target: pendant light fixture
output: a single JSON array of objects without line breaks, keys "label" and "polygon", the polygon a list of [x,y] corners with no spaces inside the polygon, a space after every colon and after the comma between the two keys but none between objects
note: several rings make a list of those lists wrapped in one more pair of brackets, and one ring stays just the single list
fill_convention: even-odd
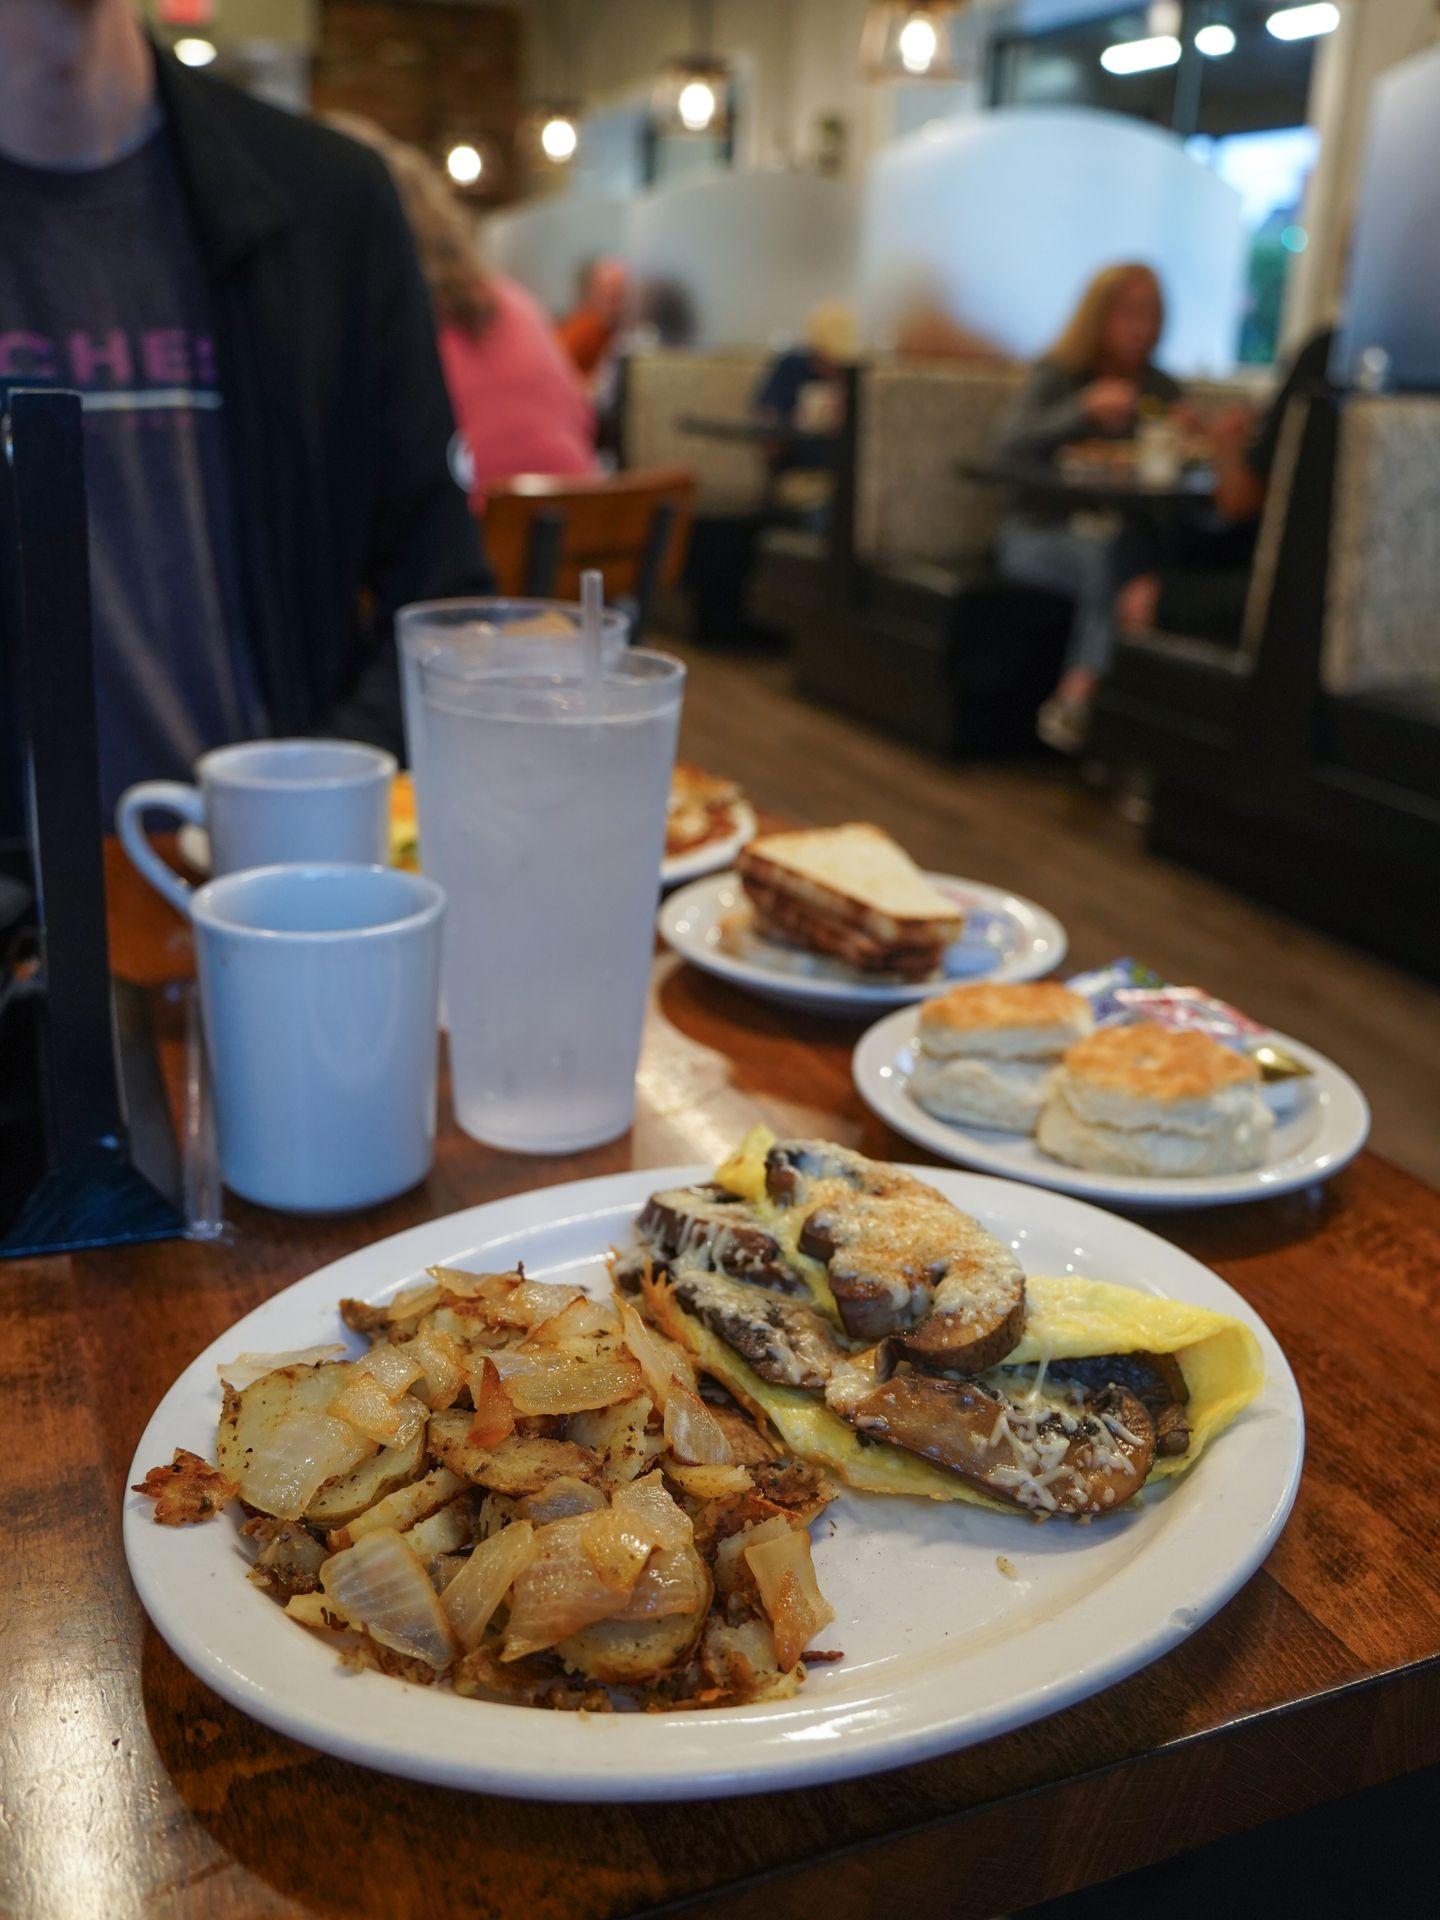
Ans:
[{"label": "pendant light fixture", "polygon": [[555,173],[568,167],[578,152],[581,135],[582,109],[576,77],[582,58],[583,25],[586,9],[583,1],[567,0],[561,31],[549,35],[551,43],[564,48],[561,77],[565,91],[533,100],[522,118],[518,134],[530,165],[540,172]]},{"label": "pendant light fixture", "polygon": [[954,80],[966,77],[966,62],[961,58],[955,30],[960,14],[967,9],[968,0],[872,0],[863,28],[860,46],[860,66],[866,77],[876,80]]},{"label": "pendant light fixture", "polygon": [[709,0],[691,0],[691,52],[667,62],[658,75],[652,98],[652,123],[657,134],[671,136],[709,136],[723,139],[729,134],[733,109],[732,75],[728,64],[715,56],[712,46],[712,8]]}]

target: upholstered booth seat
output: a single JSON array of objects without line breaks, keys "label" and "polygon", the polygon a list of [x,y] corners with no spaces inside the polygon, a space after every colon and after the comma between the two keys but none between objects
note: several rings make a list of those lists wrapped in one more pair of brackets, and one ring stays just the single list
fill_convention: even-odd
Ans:
[{"label": "upholstered booth seat", "polygon": [[1336,478],[1322,663],[1319,750],[1322,761],[1351,774],[1440,800],[1440,397],[1406,395],[1352,399],[1347,409]]}]

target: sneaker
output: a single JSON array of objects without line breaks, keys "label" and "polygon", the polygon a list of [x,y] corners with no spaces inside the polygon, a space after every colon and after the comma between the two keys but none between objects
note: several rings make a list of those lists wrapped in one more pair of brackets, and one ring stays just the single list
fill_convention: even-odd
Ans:
[{"label": "sneaker", "polygon": [[1083,749],[1089,729],[1090,703],[1063,699],[1053,696],[1039,708],[1036,719],[1036,732],[1042,743],[1063,754],[1076,755]]}]

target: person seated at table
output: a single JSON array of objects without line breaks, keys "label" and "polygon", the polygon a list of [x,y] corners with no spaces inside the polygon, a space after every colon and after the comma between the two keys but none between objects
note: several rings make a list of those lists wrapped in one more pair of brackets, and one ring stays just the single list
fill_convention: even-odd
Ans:
[{"label": "person seated at table", "polygon": [[[1032,371],[1022,391],[1001,422],[995,444],[998,457],[1021,464],[1050,465],[1065,447],[1095,438],[1117,440],[1133,437],[1145,401],[1175,408],[1182,391],[1152,360],[1164,328],[1164,294],[1154,270],[1140,263],[1122,263],[1102,270],[1090,283],[1060,337]],[[1071,598],[1075,612],[1062,678],[1036,720],[1041,739],[1062,751],[1077,752],[1084,742],[1090,705],[1113,648],[1115,597],[1126,581],[1152,567],[1157,557],[1154,531],[1142,520],[1074,513],[1045,496],[1022,491],[1001,526],[997,543],[998,564],[1007,578]]]},{"label": "person seated at table", "polygon": [[598,258],[587,262],[578,275],[576,306],[557,324],[560,341],[582,379],[590,386],[603,374],[605,363],[626,322],[631,306],[630,274],[624,262],[615,258]]},{"label": "person seated at table", "polygon": [[451,447],[451,472],[468,490],[472,511],[481,512],[489,488],[520,473],[559,475],[591,473],[596,470],[594,410],[548,316],[527,289],[484,266],[472,224],[436,166],[422,152],[356,115],[332,114],[329,123],[376,150],[389,168],[412,232],[434,309],[440,358],[458,429]]},{"label": "person seated at table", "polygon": [[390,181],[374,156],[336,132],[186,68],[148,38],[129,0],[4,0],[0,19],[0,376],[77,389],[87,398],[84,420],[102,803],[145,776],[183,777],[204,749],[256,735],[321,732],[400,745],[399,688],[390,617],[405,602],[487,590],[490,578],[464,498],[446,469],[453,424],[414,248]]},{"label": "person seated at table", "polygon": [[1136,575],[1121,588],[1116,599],[1116,624],[1123,634],[1159,631],[1234,647],[1240,642],[1259,521],[1264,507],[1283,425],[1291,400],[1327,390],[1327,372],[1335,330],[1327,324],[1300,348],[1278,393],[1263,417],[1244,403],[1225,409],[1207,428],[1215,474],[1214,526],[1183,529],[1178,549],[1165,565]]},{"label": "person seated at table", "polygon": [[776,354],[764,371],[751,401],[751,413],[759,424],[775,430],[762,446],[776,505],[793,505],[808,513],[827,505],[844,407],[843,369],[856,353],[854,316],[849,306],[832,301],[814,307],[807,319],[804,340]]}]

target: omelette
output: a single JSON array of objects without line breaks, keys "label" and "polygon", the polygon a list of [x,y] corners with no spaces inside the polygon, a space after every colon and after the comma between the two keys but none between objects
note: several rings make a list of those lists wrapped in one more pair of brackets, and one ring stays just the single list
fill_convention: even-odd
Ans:
[{"label": "omelette", "polygon": [[1024,1274],[1010,1249],[914,1175],[819,1141],[783,1141],[757,1127],[705,1186],[655,1194],[637,1221],[637,1245],[618,1264],[618,1283],[638,1296],[645,1315],[796,1454],[858,1489],[1090,1520],[1121,1508],[1149,1482],[1183,1473],[1262,1388],[1264,1364],[1253,1332],[1232,1316],[1100,1281]]}]

